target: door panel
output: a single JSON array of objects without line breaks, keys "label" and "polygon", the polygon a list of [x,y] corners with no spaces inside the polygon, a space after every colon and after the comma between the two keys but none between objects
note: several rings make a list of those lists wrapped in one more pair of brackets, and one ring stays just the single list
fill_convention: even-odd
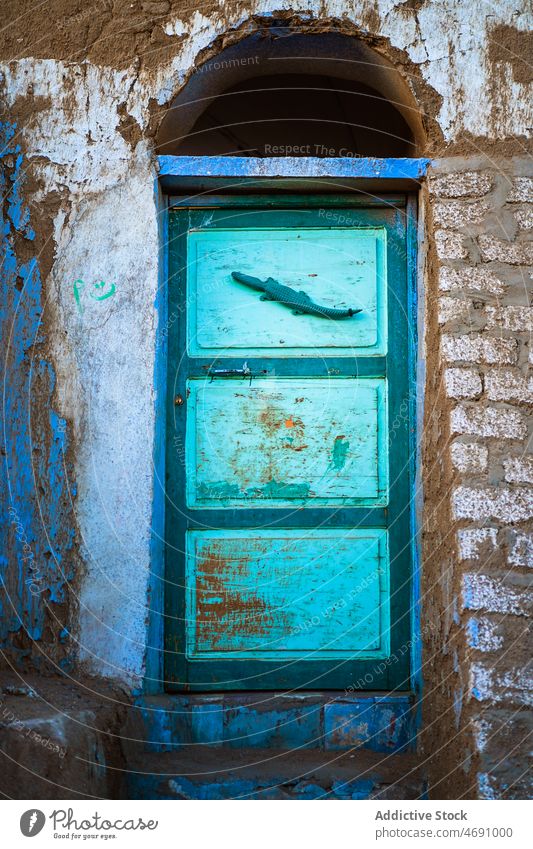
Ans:
[{"label": "door panel", "polygon": [[[366,354],[384,354],[386,342],[386,280],[385,255],[386,233],[384,228],[363,230],[303,228],[288,229],[230,229],[188,233],[188,253],[190,265],[188,276],[188,298],[189,308],[188,337],[189,353],[195,356],[239,349],[250,356],[266,349],[276,349],[276,356],[316,356],[316,352],[353,356],[355,349],[364,348]],[[271,277],[299,291],[303,290],[317,303],[330,307],[362,309],[351,321],[331,322],[317,316],[292,315],[291,310],[276,302],[260,302],[259,294],[232,279],[233,270],[263,279]]]},{"label": "door panel", "polygon": [[388,654],[388,568],[387,531],[373,529],[361,530],[350,529],[294,531],[260,530],[251,531],[189,531],[187,535],[187,655],[192,658],[231,657],[270,658],[284,660],[303,657],[326,658],[359,657],[380,658]]},{"label": "door panel", "polygon": [[188,505],[192,507],[227,505],[249,507],[253,505],[274,506],[311,503],[318,504],[386,504],[388,495],[387,480],[387,442],[386,385],[384,379],[314,378],[266,378],[249,385],[241,380],[228,379],[210,383],[203,380],[189,380],[187,409]]},{"label": "door panel", "polygon": [[[405,197],[374,203],[370,209],[352,195],[328,201],[328,228],[320,198],[296,198],[293,207],[267,196],[240,207],[238,197],[217,199],[208,209],[182,207],[170,213],[168,379],[165,643],[166,687],[171,690],[344,689],[360,681],[367,689],[409,689],[411,545],[410,368],[408,273]],[[234,281],[233,270],[261,279],[273,278],[325,306],[361,308],[361,313],[339,321],[293,311],[279,302],[260,299],[260,292]]]}]

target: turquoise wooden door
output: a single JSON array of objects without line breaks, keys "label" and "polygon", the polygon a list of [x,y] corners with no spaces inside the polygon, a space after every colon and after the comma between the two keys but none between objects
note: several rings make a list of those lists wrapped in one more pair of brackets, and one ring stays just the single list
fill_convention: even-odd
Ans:
[{"label": "turquoise wooden door", "polygon": [[[205,208],[181,207],[170,211],[166,556],[165,673],[168,690],[343,689],[358,683],[370,690],[409,689],[410,520],[408,262],[405,197],[364,205],[352,198],[252,198],[212,200]],[[319,306],[312,314],[291,308],[298,292],[301,303]],[[344,318],[330,317],[322,308],[350,311]],[[293,295],[264,282],[270,279],[291,289]],[[286,302],[269,298],[284,291]]]}]

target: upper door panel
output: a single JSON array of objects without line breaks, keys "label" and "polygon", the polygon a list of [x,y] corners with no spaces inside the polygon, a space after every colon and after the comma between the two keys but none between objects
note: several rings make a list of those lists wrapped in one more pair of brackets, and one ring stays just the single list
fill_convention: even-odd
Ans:
[{"label": "upper door panel", "polygon": [[[351,357],[384,355],[386,351],[386,228],[339,229],[301,228],[242,228],[193,231],[188,234],[187,304],[188,308],[188,354],[193,357],[230,355],[237,349],[247,356],[287,356],[296,354],[306,357],[334,355]],[[291,309],[278,302],[260,300],[260,293],[233,279],[232,272],[239,272],[264,280],[270,277],[298,292],[304,292],[316,303],[326,307],[360,309],[360,313],[347,319],[330,320],[314,315],[294,315]]]}]

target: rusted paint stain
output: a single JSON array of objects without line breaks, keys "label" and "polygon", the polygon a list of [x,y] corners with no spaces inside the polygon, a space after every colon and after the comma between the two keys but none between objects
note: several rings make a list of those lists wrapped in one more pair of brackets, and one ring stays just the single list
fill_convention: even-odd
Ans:
[{"label": "rusted paint stain", "polygon": [[[189,657],[250,657],[277,659],[321,654],[326,657],[340,657],[357,653],[363,656],[380,657],[388,650],[388,560],[387,532],[381,530],[344,530],[257,530],[189,531],[187,535],[186,597],[187,653]],[[364,582],[365,592],[353,591]]]},{"label": "rusted paint stain", "polygon": [[[273,436],[282,425],[283,419],[277,411],[271,407],[268,407],[260,411],[258,418],[259,424],[264,431],[269,436]],[[243,393],[236,393],[234,397],[246,397]]]},{"label": "rusted paint stain", "polygon": [[[273,615],[265,599],[253,587],[246,584],[250,579],[246,566],[246,556],[239,560],[233,559],[228,562],[223,556],[221,543],[212,543],[197,564],[197,594],[196,625],[197,641],[200,646],[207,641],[211,649],[231,650],[233,635],[245,631],[249,637],[258,637],[258,642],[266,636],[273,623]],[[253,580],[259,584],[262,576],[256,575]],[[231,580],[227,581],[230,573]]]}]

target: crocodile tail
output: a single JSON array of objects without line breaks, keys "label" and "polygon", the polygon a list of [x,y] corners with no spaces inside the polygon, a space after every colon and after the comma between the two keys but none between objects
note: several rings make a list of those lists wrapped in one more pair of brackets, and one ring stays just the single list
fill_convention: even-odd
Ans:
[{"label": "crocodile tail", "polygon": [[326,314],[330,317],[339,319],[351,317],[362,311],[361,309],[355,309],[349,308],[345,310],[341,309],[329,308],[326,310]]}]

